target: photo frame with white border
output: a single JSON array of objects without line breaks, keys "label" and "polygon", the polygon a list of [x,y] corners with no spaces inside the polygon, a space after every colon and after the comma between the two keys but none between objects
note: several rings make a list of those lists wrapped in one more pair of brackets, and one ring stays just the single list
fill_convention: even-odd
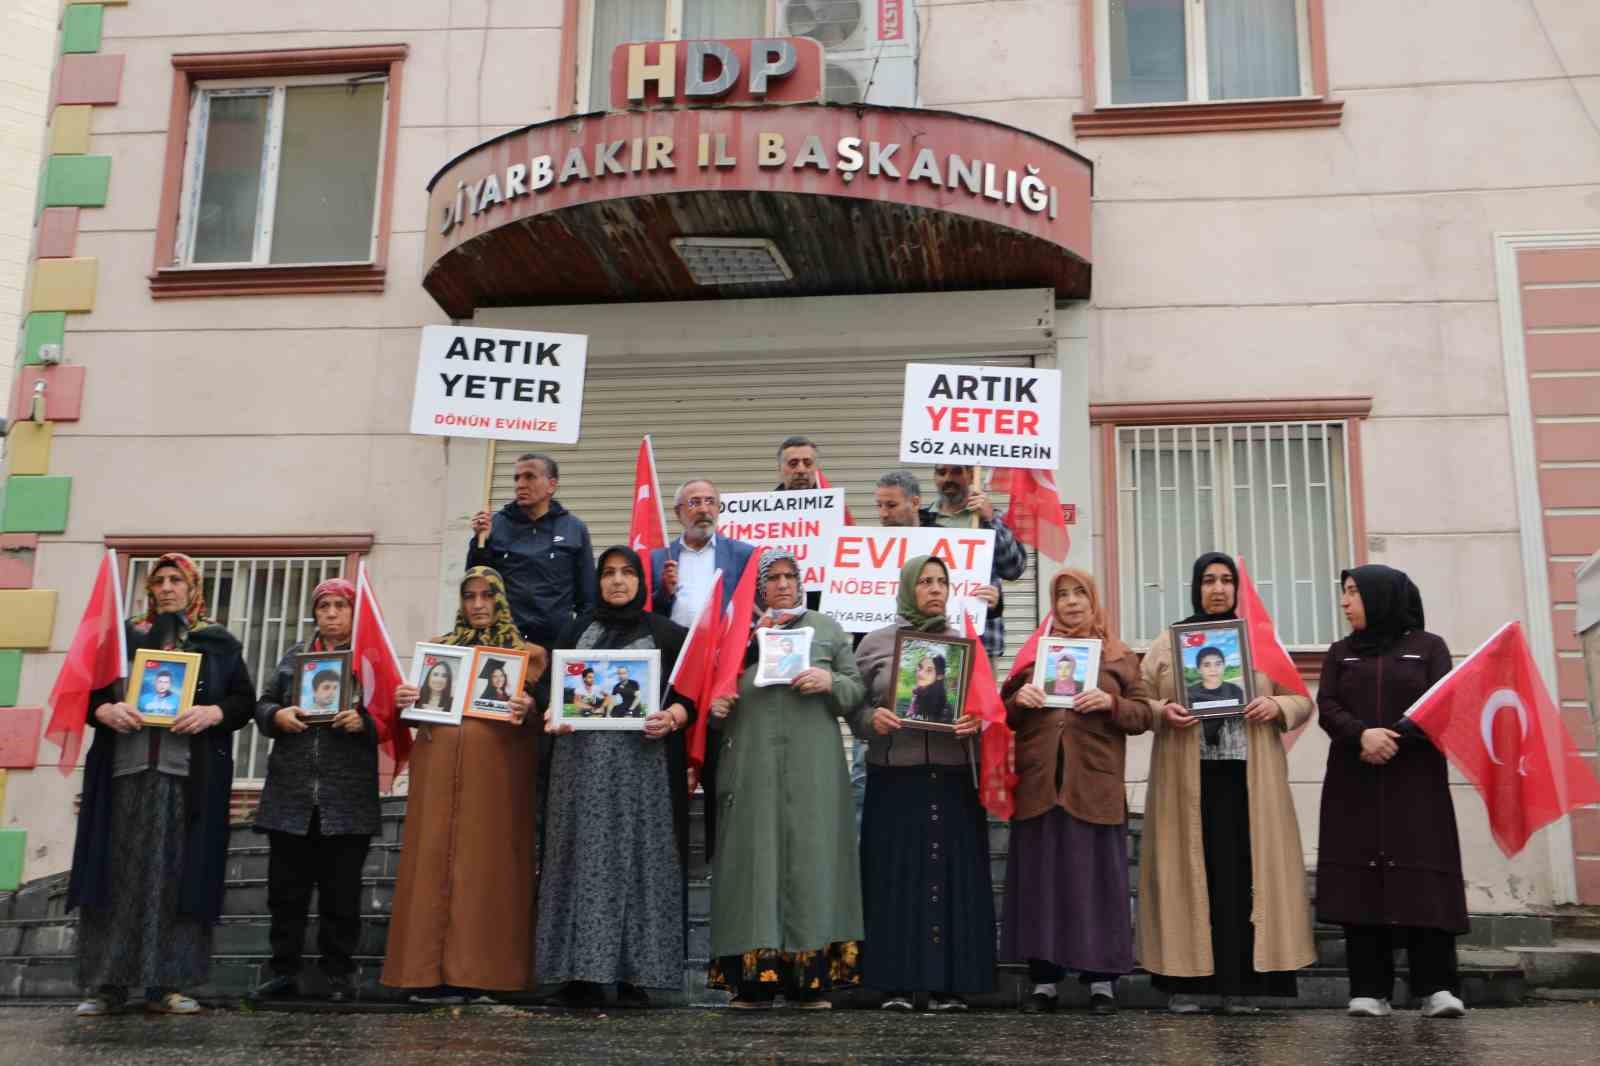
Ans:
[{"label": "photo frame with white border", "polygon": [[137,710],[146,727],[169,728],[179,716],[193,705],[202,657],[200,653],[166,650],[139,649],[134,652],[127,689],[129,703]]},{"label": "photo frame with white border", "polygon": [[[509,723],[513,720],[508,700],[522,690],[528,667],[529,651],[483,646],[473,648],[474,655],[467,679],[469,686],[468,700],[463,713],[464,717],[477,718]],[[495,672],[503,673],[503,683],[498,691],[493,688]]]},{"label": "photo frame with white border", "polygon": [[799,674],[811,665],[810,652],[814,634],[813,627],[782,628],[774,627],[756,629],[758,655],[753,683],[756,687],[789,686]]},{"label": "photo frame with white border", "polygon": [[570,726],[577,730],[643,731],[645,718],[660,707],[661,683],[661,651],[654,649],[591,649],[555,649],[552,659],[552,719],[556,724]]},{"label": "photo frame with white border", "polygon": [[[462,719],[470,686],[467,682],[467,675],[470,670],[474,648],[418,642],[413,655],[410,683],[419,690],[419,702],[401,713],[401,720],[428,724],[459,725]],[[429,693],[430,677],[440,665],[446,672],[439,679],[447,682],[436,696]]]},{"label": "photo frame with white border", "polygon": [[[1070,708],[1074,706],[1076,694],[1097,686],[1102,641],[1094,638],[1042,637],[1038,644],[1031,683],[1045,692],[1045,707]],[[1071,677],[1064,678],[1061,673],[1063,662],[1070,663]]]},{"label": "photo frame with white border", "polygon": [[[1173,655],[1173,673],[1177,702],[1191,715],[1198,718],[1240,716],[1255,696],[1254,674],[1247,623],[1241,619],[1176,624],[1170,627]],[[1215,690],[1208,690],[1203,684],[1207,678],[1200,668],[1200,659],[1214,660],[1213,651],[1222,656],[1222,670]]]}]

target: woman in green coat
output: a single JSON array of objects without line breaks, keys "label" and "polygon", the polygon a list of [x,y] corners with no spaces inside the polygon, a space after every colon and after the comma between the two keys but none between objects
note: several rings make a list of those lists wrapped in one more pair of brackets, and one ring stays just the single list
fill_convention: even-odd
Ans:
[{"label": "woman in green coat", "polygon": [[863,923],[853,804],[838,720],[853,713],[865,696],[849,636],[829,617],[806,610],[797,560],[788,552],[768,551],[761,559],[757,582],[758,627],[811,629],[810,665],[785,685],[758,687],[754,684],[756,652],[749,650],[737,697],[713,701],[711,723],[721,747],[716,800],[719,812],[714,862],[709,987],[733,991],[732,1008],[768,1009],[780,992],[803,1009],[829,1008],[826,993],[835,986],[857,984],[857,951]]}]

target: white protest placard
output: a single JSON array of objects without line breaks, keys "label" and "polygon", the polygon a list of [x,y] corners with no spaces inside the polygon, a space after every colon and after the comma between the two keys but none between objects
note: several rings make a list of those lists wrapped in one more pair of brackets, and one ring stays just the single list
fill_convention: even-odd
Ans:
[{"label": "white protest placard", "polygon": [[571,444],[579,440],[587,354],[587,337],[583,335],[432,325],[423,327],[410,431],[414,434],[505,439]]},{"label": "white protest placard", "polygon": [[908,363],[906,367],[899,460],[904,463],[1046,469],[1059,467],[1060,371],[1032,368]]},{"label": "white protest placard", "polygon": [[819,608],[849,632],[868,632],[895,623],[901,569],[908,559],[921,555],[934,555],[944,561],[950,573],[951,589],[946,609],[952,626],[963,631],[962,613],[973,615],[975,625],[980,631],[986,622],[987,605],[973,594],[976,587],[990,583],[995,533],[989,529],[952,529],[937,527],[844,527],[834,536],[827,558],[827,577]]},{"label": "white protest placard", "polygon": [[784,549],[794,554],[800,566],[802,586],[807,589],[821,589],[826,579],[826,556],[833,534],[844,525],[845,493],[842,488],[724,494],[717,529],[718,535],[760,546]]}]

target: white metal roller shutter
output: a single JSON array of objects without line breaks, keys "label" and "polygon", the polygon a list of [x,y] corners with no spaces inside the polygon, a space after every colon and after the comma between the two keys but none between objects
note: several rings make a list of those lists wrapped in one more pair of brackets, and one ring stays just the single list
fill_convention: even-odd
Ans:
[{"label": "white metal roller shutter", "polygon": [[[530,450],[548,452],[560,463],[559,501],[587,522],[597,549],[627,540],[636,451],[643,433],[652,435],[670,535],[677,533],[669,502],[678,485],[689,477],[710,477],[723,492],[771,490],[776,484],[776,446],[787,435],[803,434],[821,444],[820,463],[831,484],[842,487],[857,523],[877,525],[871,496],[878,476],[897,466],[905,355],[856,352],[785,357],[781,361],[676,355],[653,357],[630,353],[626,361],[592,358],[586,379],[582,440],[573,446],[530,445],[514,441],[496,443],[491,498],[496,509],[511,499],[515,457]],[[1040,616],[1033,552],[1023,579],[1006,584],[1007,665]],[[913,361],[1028,366],[1031,357],[918,356]],[[915,467],[928,504],[934,495],[931,467]]]}]

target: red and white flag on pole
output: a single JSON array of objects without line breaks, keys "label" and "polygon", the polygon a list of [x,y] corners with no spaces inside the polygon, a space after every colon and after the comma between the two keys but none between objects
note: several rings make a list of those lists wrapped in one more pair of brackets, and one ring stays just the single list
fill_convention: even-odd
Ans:
[{"label": "red and white flag on pole", "polygon": [[1277,635],[1274,623],[1248,575],[1242,557],[1235,560],[1238,578],[1236,611],[1246,621],[1252,658],[1255,666],[1285,690],[1309,697],[1309,690],[1288,652]]},{"label": "red and white flag on pole", "polygon": [[412,740],[409,726],[401,720],[395,701],[395,690],[404,680],[397,655],[367,574],[365,561],[358,566],[357,592],[352,633],[352,656],[368,711],[373,720],[382,750],[380,754],[380,787],[386,792],[409,758]]},{"label": "red and white flag on pole", "polygon": [[653,550],[666,547],[668,542],[664,514],[664,508],[655,463],[651,438],[647,433],[642,439],[636,459],[635,480],[628,541],[629,546],[640,555],[644,570],[642,577],[645,583],[646,597],[645,609],[650,610],[652,598],[650,586],[650,556]]},{"label": "red and white flag on pole", "polygon": [[1008,494],[1011,502],[1003,518],[1019,543],[1035,547],[1040,553],[1058,561],[1065,560],[1070,541],[1053,473],[1047,470],[1015,468],[1001,468],[995,470],[990,481],[990,491]]},{"label": "red and white flag on pole", "polygon": [[988,657],[971,615],[963,611],[965,635],[973,641],[974,659],[967,694],[967,712],[983,720],[980,742],[980,802],[992,817],[1008,821],[1014,812],[1014,791],[1018,778],[1011,765],[1013,733],[1007,722],[1005,711]]},{"label": "red and white flag on pole", "polygon": [[1507,623],[1469,657],[1438,682],[1407,711],[1408,716],[1480,792],[1488,811],[1491,831],[1501,850],[1510,858],[1520,852],[1534,832],[1579,807],[1600,801],[1600,784],[1567,733],[1532,656],[1520,621]]},{"label": "red and white flag on pole", "polygon": [[[825,489],[833,487],[820,468],[817,471],[818,488]],[[850,510],[846,507],[844,513],[844,525],[854,525],[855,521]]]},{"label": "red and white flag on pole", "polygon": [[82,746],[83,733],[89,716],[89,694],[127,676],[127,654],[123,599],[115,551],[108,549],[98,570],[86,608],[46,704],[50,716],[43,736],[61,749],[57,767],[65,776],[75,768]]},{"label": "red and white flag on pole", "polygon": [[722,609],[722,592],[723,573],[719,568],[714,573],[709,595],[699,611],[676,661],[668,686],[696,703],[698,713],[686,739],[687,758],[690,767],[697,771],[703,764],[710,713],[708,694],[714,679],[718,649],[726,627]]},{"label": "red and white flag on pole", "polygon": [[723,696],[737,695],[739,677],[743,669],[745,652],[748,647],[754,626],[755,590],[760,561],[766,550],[766,546],[758,546],[752,553],[731,598],[724,616],[724,629],[718,645],[716,664],[710,689],[704,694],[708,713],[711,700]]}]

